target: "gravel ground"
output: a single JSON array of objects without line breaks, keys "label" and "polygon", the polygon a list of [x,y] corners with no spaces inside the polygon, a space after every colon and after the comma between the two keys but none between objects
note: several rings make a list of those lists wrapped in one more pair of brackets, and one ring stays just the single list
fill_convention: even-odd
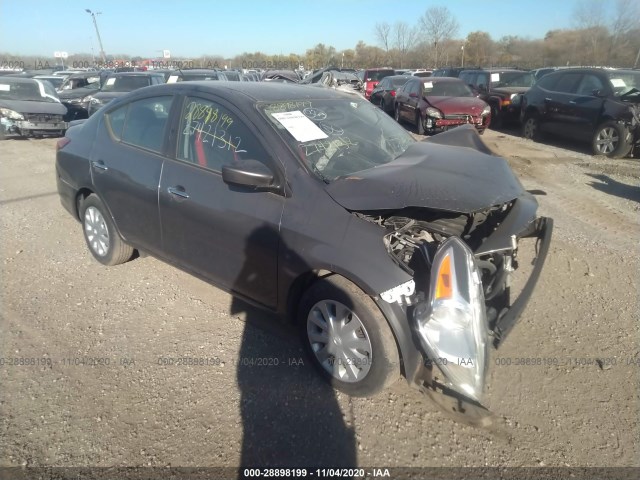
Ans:
[{"label": "gravel ground", "polygon": [[[486,403],[496,417],[492,427],[478,429],[450,417],[428,399],[401,381],[373,399],[356,399],[334,392],[317,378],[290,328],[203,282],[148,256],[108,269],[95,262],[85,246],[80,226],[59,204],[54,177],[55,139],[0,141],[0,206],[2,281],[0,336],[0,467],[31,466],[207,466],[236,467],[240,465],[438,467],[640,466],[639,428],[640,346],[638,333],[640,166],[635,159],[608,160],[552,145],[534,144],[504,132],[487,131],[483,139],[493,150],[507,157],[527,189],[541,189],[540,213],[555,218],[554,238],[541,280],[521,320],[501,349],[492,353]],[[175,358],[195,358],[196,365],[165,365]],[[28,365],[12,365],[11,359],[20,359]]]}]

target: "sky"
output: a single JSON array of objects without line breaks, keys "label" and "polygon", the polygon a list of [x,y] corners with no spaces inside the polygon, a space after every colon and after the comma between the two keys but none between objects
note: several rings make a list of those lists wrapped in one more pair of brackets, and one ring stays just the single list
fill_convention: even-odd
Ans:
[{"label": "sky", "polygon": [[[507,35],[542,39],[548,30],[575,27],[572,16],[577,0],[453,0],[439,1],[417,0],[338,0],[333,2],[318,0],[187,0],[178,1],[158,0],[0,0],[0,54],[34,55],[49,59],[55,51],[65,51],[69,54],[100,52],[92,20],[86,9],[102,13],[96,17],[105,52],[109,54],[126,54],[151,58],[161,56],[161,50],[169,50],[172,57],[199,57],[203,55],[219,55],[225,58],[257,51],[270,55],[295,53],[300,55],[320,42],[335,47],[338,51],[355,47],[360,39],[369,45],[377,45],[374,29],[375,23],[403,21],[413,26],[430,6],[446,6],[460,25],[458,37],[463,38],[472,31],[487,31],[495,41]],[[614,0],[602,0],[613,7]]]}]

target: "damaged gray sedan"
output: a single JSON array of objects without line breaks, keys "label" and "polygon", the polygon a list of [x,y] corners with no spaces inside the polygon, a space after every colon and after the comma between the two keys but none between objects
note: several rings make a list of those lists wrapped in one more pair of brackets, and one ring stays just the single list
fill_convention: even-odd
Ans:
[{"label": "damaged gray sedan", "polygon": [[[492,154],[471,127],[462,127],[419,143],[387,115],[362,98],[328,89],[270,83],[185,82],[141,89],[111,103],[88,120],[69,129],[57,152],[58,189],[63,206],[82,223],[86,243],[94,258],[108,266],[132,259],[134,250],[146,252],[184,269],[254,304],[281,314],[299,328],[302,342],[318,371],[337,389],[356,396],[372,396],[404,375],[409,383],[427,391],[442,391],[472,403],[482,402],[488,351],[505,339],[530,298],[549,247],[553,221],[536,215],[537,201],[522,186],[503,159]],[[523,290],[512,300],[511,275],[518,267],[519,241],[526,236],[536,239],[537,255]]]}]

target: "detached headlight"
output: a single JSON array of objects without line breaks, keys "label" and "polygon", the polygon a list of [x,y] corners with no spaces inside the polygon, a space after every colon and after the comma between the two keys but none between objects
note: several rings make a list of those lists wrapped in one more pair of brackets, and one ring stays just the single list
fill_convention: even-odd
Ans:
[{"label": "detached headlight", "polygon": [[481,116],[485,116],[491,113],[491,109],[489,105],[486,105],[483,110],[481,114]]},{"label": "detached headlight", "polygon": [[0,108],[0,116],[8,118],[12,120],[24,120],[24,116],[21,114],[10,109],[4,108]]},{"label": "detached headlight", "polygon": [[484,389],[485,371],[487,360],[488,330],[481,277],[472,252],[458,237],[449,237],[440,247],[436,253],[432,268],[430,282],[430,294],[428,302],[420,304],[415,308],[415,317],[422,345],[426,352],[439,368],[449,384],[453,389],[475,400],[480,401]]},{"label": "detached headlight", "polygon": [[427,107],[426,111],[426,115],[435,118],[441,119],[444,117],[443,116],[442,112],[435,108],[431,107]]}]

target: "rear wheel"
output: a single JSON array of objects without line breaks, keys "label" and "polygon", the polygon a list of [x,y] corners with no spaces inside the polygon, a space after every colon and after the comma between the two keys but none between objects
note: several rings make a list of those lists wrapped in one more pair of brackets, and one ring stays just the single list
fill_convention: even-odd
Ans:
[{"label": "rear wheel", "polygon": [[396,105],[394,108],[394,118],[396,122],[400,123],[400,121],[399,108],[397,104]]},{"label": "rear wheel", "polygon": [[626,156],[631,150],[632,146],[628,139],[628,132],[625,126],[618,123],[610,121],[604,123],[597,128],[594,134],[592,142],[592,150],[595,155],[604,155],[611,158],[618,158]]},{"label": "rear wheel", "polygon": [[317,280],[304,294],[299,307],[299,330],[304,347],[318,371],[334,388],[353,396],[370,396],[379,392],[393,383],[400,377],[399,356],[393,334],[386,320],[372,299],[356,286],[344,278],[337,276]]},{"label": "rear wheel", "polygon": [[116,230],[107,210],[103,203],[97,195],[91,193],[80,205],[80,215],[83,226],[84,237],[88,247],[94,258],[104,265],[111,266],[120,264],[129,260],[133,255],[133,248],[123,241]]}]

